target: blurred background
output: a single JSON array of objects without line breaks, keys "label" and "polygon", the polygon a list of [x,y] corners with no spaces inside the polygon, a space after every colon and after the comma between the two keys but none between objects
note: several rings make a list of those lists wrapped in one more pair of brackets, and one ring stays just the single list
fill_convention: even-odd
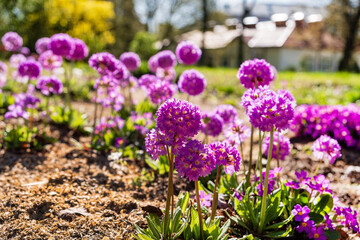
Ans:
[{"label": "blurred background", "polygon": [[[83,39],[89,47],[91,52],[109,51],[118,56],[125,51],[136,51],[144,61],[161,49],[175,49],[177,43],[182,40],[190,40],[202,47],[203,56],[199,64],[211,67],[227,67],[236,68],[245,60],[251,58],[264,58],[281,71],[318,71],[322,72],[347,71],[360,72],[360,0],[165,0],[9,0],[0,0],[0,36],[9,31],[17,31],[24,39],[24,43],[33,53],[36,40],[41,37],[48,37],[55,33],[65,32],[74,37]],[[3,57],[6,52],[2,48],[0,53]]]}]

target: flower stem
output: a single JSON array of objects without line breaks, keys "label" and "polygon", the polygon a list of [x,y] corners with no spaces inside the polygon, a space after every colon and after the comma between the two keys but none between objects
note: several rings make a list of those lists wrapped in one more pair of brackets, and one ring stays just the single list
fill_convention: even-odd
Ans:
[{"label": "flower stem", "polygon": [[320,158],[319,163],[316,168],[313,174],[313,176],[316,176],[317,172],[318,174],[318,170],[319,170],[322,163],[323,159],[321,159]]},{"label": "flower stem", "polygon": [[199,189],[198,185],[198,181],[196,179],[195,184],[196,193],[197,207],[199,217],[200,231],[200,239],[203,239],[203,226],[202,215],[200,202]]},{"label": "flower stem", "polygon": [[273,128],[270,132],[270,144],[269,148],[267,161],[266,168],[265,182],[262,199],[261,207],[260,220],[259,233],[261,233],[264,227],[265,222],[266,204],[268,190],[269,174],[271,159],[272,155],[273,141],[273,136],[274,130]]},{"label": "flower stem", "polygon": [[277,166],[279,169],[280,165],[280,151],[279,153],[280,145],[279,147],[280,143],[279,144],[280,139],[279,141],[280,136],[280,132],[278,130],[277,135]]},{"label": "flower stem", "polygon": [[96,122],[97,115],[98,103],[97,104],[98,92],[96,88],[95,92],[96,90],[95,101],[95,107],[93,123],[93,129],[91,141],[91,144],[93,144],[93,142],[95,135],[95,130],[96,124],[97,120]]},{"label": "flower stem", "polygon": [[257,170],[259,167],[260,175],[260,182],[262,182],[262,143],[263,137],[262,139],[262,134],[260,133],[262,133],[259,129],[259,149],[258,158],[256,164],[254,175],[255,182],[256,180],[257,174]]},{"label": "flower stem", "polygon": [[248,168],[248,172],[246,178],[246,186],[249,187],[250,185],[250,178],[252,166],[252,160],[253,144],[253,138],[254,132],[254,128],[252,125],[251,129],[250,148],[250,152]]},{"label": "flower stem", "polygon": [[219,179],[221,168],[221,166],[218,166],[217,171],[216,177],[214,190],[213,195],[212,208],[211,217],[210,221],[213,221],[214,219],[217,207],[218,200],[218,196],[217,187]]},{"label": "flower stem", "polygon": [[170,221],[170,205],[172,205],[171,207],[171,211],[173,211],[173,154],[170,153],[170,150],[167,146],[167,154],[169,162],[169,168],[168,189],[166,203],[165,215],[164,224],[164,229],[165,239],[171,239],[171,235],[168,232],[169,229],[168,229]]}]

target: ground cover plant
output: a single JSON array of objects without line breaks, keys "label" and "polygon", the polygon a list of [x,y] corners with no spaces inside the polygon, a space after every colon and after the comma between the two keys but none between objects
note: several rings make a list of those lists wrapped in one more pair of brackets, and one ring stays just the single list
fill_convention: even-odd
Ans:
[{"label": "ground cover plant", "polygon": [[[359,143],[360,126],[359,107],[355,104],[340,106],[297,105],[297,100],[279,79],[291,76],[291,73],[280,73],[264,59],[246,60],[237,71],[217,70],[235,73],[231,78],[237,80],[230,86],[221,86],[209,77],[214,70],[192,66],[201,58],[201,48],[188,41],[180,42],[174,52],[167,50],[160,51],[148,60],[148,73],[137,75],[142,61],[135,52],[126,52],[117,57],[105,51],[88,56],[89,50],[83,41],[62,33],[55,34],[49,38],[40,38],[36,44],[37,53],[32,55],[21,53],[22,39],[16,32],[10,32],[1,37],[4,48],[12,54],[8,62],[0,62],[1,110],[1,158],[0,171],[4,201],[1,205],[0,226],[5,230],[0,233],[1,238],[45,238],[65,236],[69,238],[168,239],[347,239],[360,237],[356,202],[345,202],[344,194],[338,195],[339,188],[333,189],[331,179],[339,159],[347,158],[348,152],[354,149],[355,159]],[[83,76],[77,73],[76,62],[87,58],[94,80],[80,86],[90,86],[85,95],[92,103],[77,103],[74,89]],[[231,96],[227,103],[209,104],[216,93],[219,99],[226,95]],[[296,141],[308,139],[315,142],[301,145],[302,153]],[[356,91],[342,103],[356,102]],[[307,103],[309,97],[302,97],[300,103]],[[19,184],[17,178],[32,182]],[[310,163],[304,170],[304,165],[309,159]],[[17,161],[28,157],[24,163]],[[80,109],[86,107],[85,115]],[[19,228],[18,221],[24,222]]]}]

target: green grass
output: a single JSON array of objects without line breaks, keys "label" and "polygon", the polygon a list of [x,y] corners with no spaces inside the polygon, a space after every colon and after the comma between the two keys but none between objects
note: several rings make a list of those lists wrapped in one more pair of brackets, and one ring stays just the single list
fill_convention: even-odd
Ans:
[{"label": "green grass", "polygon": [[[360,74],[340,72],[333,73],[311,72],[279,72],[277,78],[274,83],[274,88],[277,89],[285,88],[291,91],[297,100],[298,104],[328,104],[332,105],[339,104],[346,104],[360,101]],[[218,96],[226,98],[228,102],[238,102],[245,90],[236,77],[237,69],[221,68],[195,67],[195,68],[204,74],[208,84],[208,90],[210,94],[218,94]],[[178,67],[177,69],[179,73],[189,67]]]}]

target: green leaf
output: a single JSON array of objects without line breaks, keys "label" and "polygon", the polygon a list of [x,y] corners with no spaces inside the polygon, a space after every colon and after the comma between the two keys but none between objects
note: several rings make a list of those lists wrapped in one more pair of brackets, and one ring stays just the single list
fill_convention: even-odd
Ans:
[{"label": "green leaf", "polygon": [[174,216],[171,223],[172,227],[172,233],[174,233],[181,222],[181,217],[182,213],[180,207],[177,207],[177,208],[174,213]]},{"label": "green leaf", "polygon": [[189,200],[189,194],[187,191],[185,194],[180,197],[179,198],[179,199],[176,206],[179,207],[180,207],[182,214],[185,214],[185,212],[188,206]]},{"label": "green leaf", "polygon": [[303,191],[305,192],[300,193],[298,197],[298,198],[302,204],[306,204],[304,205],[308,204],[309,200],[309,195],[310,195],[308,191]]},{"label": "green leaf", "polygon": [[146,217],[146,218],[150,232],[153,238],[158,239],[162,238],[161,237],[160,233],[157,227],[153,221],[148,217]]},{"label": "green leaf", "polygon": [[200,237],[200,223],[198,214],[194,207],[191,207],[190,210],[191,217],[190,220],[190,228],[192,233],[194,233],[195,237],[195,239],[199,239]]},{"label": "green leaf", "polygon": [[288,236],[292,229],[290,224],[290,226],[285,230],[279,231],[269,233],[263,236],[265,237],[274,238],[274,239],[279,238],[283,238]]},{"label": "green leaf", "polygon": [[267,230],[278,229],[282,227],[286,224],[292,220],[293,216],[291,214],[291,216],[283,221],[269,226],[264,229]]},{"label": "green leaf", "polygon": [[222,227],[219,235],[218,238],[222,238],[227,232],[229,228],[231,223],[230,218],[229,221],[228,219]]},{"label": "green leaf", "polygon": [[188,226],[188,222],[187,221],[183,223],[179,229],[180,230],[176,233],[175,234],[173,238],[173,240],[177,239],[183,232],[186,228]]},{"label": "green leaf", "polygon": [[332,210],[333,206],[333,199],[330,193],[324,193],[320,195],[319,200],[315,205],[315,207],[314,211],[318,213],[323,213],[321,212],[328,213]]},{"label": "green leaf", "polygon": [[312,212],[311,212],[307,215],[309,215],[310,219],[314,221],[316,223],[314,224],[318,224],[322,222],[323,222],[324,218],[324,216],[318,213]]},{"label": "green leaf", "polygon": [[154,240],[154,239],[144,234],[139,234],[138,237],[139,239],[144,240]]},{"label": "green leaf", "polygon": [[327,240],[337,240],[341,238],[341,234],[337,231],[336,230],[332,231],[329,229],[327,230],[325,230],[324,235],[326,236]]}]

